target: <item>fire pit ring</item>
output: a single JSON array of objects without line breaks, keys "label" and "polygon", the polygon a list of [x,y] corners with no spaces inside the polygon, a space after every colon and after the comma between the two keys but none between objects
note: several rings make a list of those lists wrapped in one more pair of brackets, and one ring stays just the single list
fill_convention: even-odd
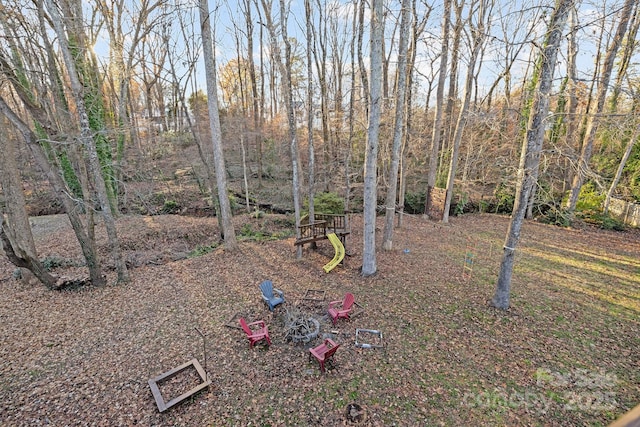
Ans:
[{"label": "fire pit ring", "polygon": [[294,342],[298,342],[307,343],[314,339],[318,336],[320,329],[320,324],[317,319],[312,318],[308,318],[307,322],[311,323],[312,327],[311,327],[309,332],[305,334],[306,333],[293,333],[291,336],[291,340]]},{"label": "fire pit ring", "polygon": [[285,317],[285,337],[286,339],[295,343],[307,343],[315,339],[319,335],[320,329],[320,324],[318,320],[298,309],[293,309],[291,310],[287,310]]}]

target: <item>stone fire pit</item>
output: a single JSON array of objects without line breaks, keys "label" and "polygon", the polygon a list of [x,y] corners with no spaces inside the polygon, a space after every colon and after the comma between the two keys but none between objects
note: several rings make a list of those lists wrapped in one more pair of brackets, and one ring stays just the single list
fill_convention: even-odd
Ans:
[{"label": "stone fire pit", "polygon": [[285,340],[297,343],[307,343],[316,338],[320,331],[320,323],[309,314],[304,312],[297,308],[291,308],[286,311],[284,322],[285,334]]}]

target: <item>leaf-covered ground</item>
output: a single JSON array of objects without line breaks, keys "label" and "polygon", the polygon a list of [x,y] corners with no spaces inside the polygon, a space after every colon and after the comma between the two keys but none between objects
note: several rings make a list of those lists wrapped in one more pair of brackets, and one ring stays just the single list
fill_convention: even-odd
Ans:
[{"label": "leaf-covered ground", "polygon": [[[362,253],[361,218],[354,214],[346,264],[325,275],[321,267],[334,255],[330,243],[321,241],[315,251],[305,247],[302,260],[296,260],[292,237],[279,240],[242,240],[236,253],[214,247],[219,235],[216,219],[173,216],[127,216],[119,219],[119,231],[132,275],[129,284],[51,291],[32,281],[14,279],[14,269],[2,258],[0,266],[0,424],[9,426],[70,425],[126,426],[135,424],[164,426],[281,425],[346,425],[346,406],[356,402],[365,410],[362,425],[380,426],[451,425],[605,425],[640,402],[640,234],[636,231],[620,233],[591,229],[563,229],[531,222],[523,229],[514,272],[511,309],[504,313],[488,307],[494,290],[508,218],[490,215],[465,215],[445,225],[407,216],[403,229],[396,229],[393,252],[377,252],[378,275],[364,279],[359,274]],[[308,360],[308,347],[285,342],[282,315],[286,307],[300,306],[307,288],[326,290],[326,302],[306,308],[320,320],[322,334],[337,329],[336,340],[343,343],[326,375]],[[40,253],[57,274],[73,279],[85,278],[79,248],[63,216],[32,219]],[[147,380],[195,358],[206,368],[213,383],[208,389],[163,413],[159,413]],[[237,215],[235,228],[250,237],[293,231],[286,217],[269,215],[259,220]],[[267,321],[273,345],[251,349],[241,330],[224,325],[235,315]],[[341,297],[351,291],[365,311],[333,328],[325,316],[327,302]],[[257,285],[267,278],[284,291],[287,302],[272,315],[261,300]],[[355,328],[382,330],[385,349],[362,349],[354,347]],[[179,380],[164,386],[166,393],[179,393]],[[194,377],[184,374],[185,389],[193,386]],[[202,340],[195,327],[206,334],[206,360]],[[106,254],[106,243],[102,235],[100,252]]]}]

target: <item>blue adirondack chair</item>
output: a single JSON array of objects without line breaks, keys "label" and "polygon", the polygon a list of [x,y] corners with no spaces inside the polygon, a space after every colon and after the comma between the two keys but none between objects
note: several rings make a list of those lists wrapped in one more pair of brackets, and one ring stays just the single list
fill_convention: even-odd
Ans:
[{"label": "blue adirondack chair", "polygon": [[265,302],[268,306],[270,311],[273,311],[276,306],[284,302],[284,295],[282,291],[274,288],[272,283],[269,279],[260,284],[260,289],[262,293],[262,297]]}]

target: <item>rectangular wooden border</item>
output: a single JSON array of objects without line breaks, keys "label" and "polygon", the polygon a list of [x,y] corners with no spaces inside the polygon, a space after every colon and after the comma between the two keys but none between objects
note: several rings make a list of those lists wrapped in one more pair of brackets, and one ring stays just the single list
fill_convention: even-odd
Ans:
[{"label": "rectangular wooden border", "polygon": [[[326,291],[321,289],[307,289],[303,298],[304,301],[318,302],[322,302],[326,300],[325,299]],[[314,294],[320,294],[322,295],[314,296]]]},{"label": "rectangular wooden border", "polygon": [[[191,361],[187,362],[148,381],[150,387],[158,408],[161,413],[180,402],[202,390],[207,387],[212,383],[207,378],[207,374],[196,359],[192,359]],[[191,389],[177,397],[166,402],[165,401],[160,391],[158,384],[164,380],[166,380],[178,374],[182,371],[187,369],[192,365],[196,370],[203,382],[197,386]]]}]

